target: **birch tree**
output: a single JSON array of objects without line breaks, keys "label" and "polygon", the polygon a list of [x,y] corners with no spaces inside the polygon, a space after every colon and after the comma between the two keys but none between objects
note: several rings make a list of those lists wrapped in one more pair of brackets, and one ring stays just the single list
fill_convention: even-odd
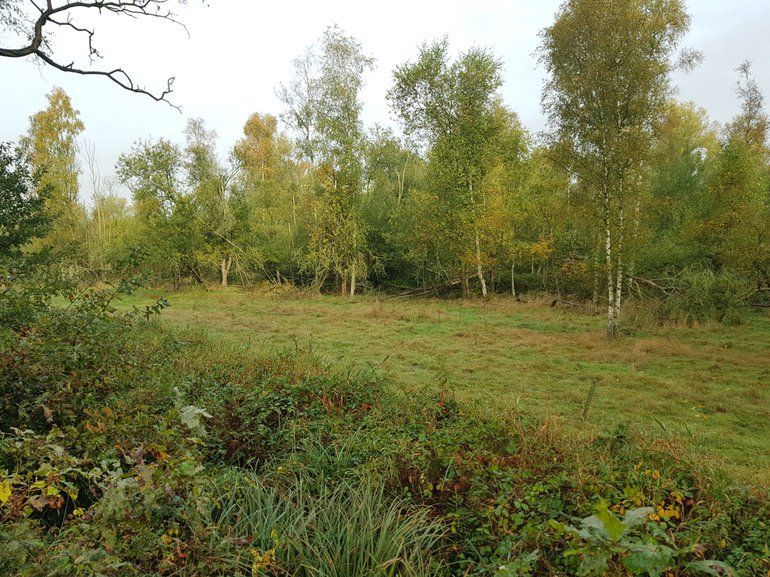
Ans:
[{"label": "birch tree", "polygon": [[51,228],[46,237],[40,240],[43,246],[59,250],[76,250],[76,260],[80,260],[85,221],[85,211],[79,201],[79,187],[78,138],[84,129],[79,111],[75,109],[69,97],[63,89],[57,87],[47,96],[48,107],[30,117],[29,133],[21,140],[36,183],[39,196],[45,198],[46,213],[52,224]]},{"label": "birch tree", "polygon": [[685,52],[678,62],[671,61],[680,41],[689,28],[689,17],[681,0],[567,0],[559,10],[554,24],[542,32],[541,59],[549,75],[543,91],[543,106],[551,125],[555,150],[566,168],[591,190],[603,225],[608,309],[607,334],[612,338],[618,334],[625,273],[628,269],[627,246],[641,188],[641,179],[656,127],[671,92],[670,73],[675,66],[692,64],[697,56]]},{"label": "birch tree", "polygon": [[189,120],[185,131],[187,140],[185,152],[185,167],[187,171],[187,183],[197,210],[199,225],[206,239],[205,249],[201,260],[212,262],[216,265],[219,273],[221,286],[226,287],[231,269],[240,249],[233,239],[238,223],[236,219],[230,185],[237,169],[227,167],[220,162],[216,150],[216,133],[206,128],[203,120],[199,118]]},{"label": "birch tree", "polygon": [[243,128],[243,136],[235,145],[233,155],[240,169],[236,184],[240,191],[241,217],[245,220],[241,246],[247,253],[248,260],[263,272],[265,277],[279,285],[296,266],[297,255],[301,250],[301,233],[304,229],[304,196],[301,189],[306,177],[300,167],[304,164],[291,158],[292,147],[288,138],[277,130],[277,119],[271,115],[255,113],[250,116]]},{"label": "birch tree", "polygon": [[483,297],[488,294],[482,256],[483,251],[479,217],[485,205],[482,183],[489,165],[487,158],[491,142],[502,129],[501,116],[495,112],[500,106],[499,89],[502,83],[501,64],[488,50],[474,48],[461,55],[455,62],[450,62],[447,39],[420,48],[417,60],[400,65],[394,73],[394,85],[387,94],[392,106],[402,121],[407,133],[420,139],[428,149],[437,191],[451,241],[456,246],[463,270],[461,277],[467,297],[467,261],[473,262]]},{"label": "birch tree", "polygon": [[741,102],[741,111],[727,126],[721,148],[711,175],[710,190],[715,208],[710,220],[713,255],[717,266],[725,266],[754,279],[758,288],[765,290],[770,286],[770,235],[767,230],[770,219],[770,149],[767,144],[770,133],[770,118],[765,110],[764,98],[751,72],[751,64],[745,63],[738,68],[739,80],[736,90]]},{"label": "birch tree", "polygon": [[365,141],[361,116],[362,103],[360,98],[364,73],[373,67],[373,59],[365,55],[360,42],[335,27],[330,27],[324,34],[318,47],[309,49],[295,64],[295,76],[291,83],[280,90],[279,95],[286,108],[285,117],[297,134],[297,145],[301,155],[313,168],[318,193],[315,205],[314,224],[311,232],[309,258],[319,284],[331,272],[339,279],[341,293],[354,296],[359,279],[366,275],[367,255],[366,238],[360,211],[363,182],[363,152]]}]

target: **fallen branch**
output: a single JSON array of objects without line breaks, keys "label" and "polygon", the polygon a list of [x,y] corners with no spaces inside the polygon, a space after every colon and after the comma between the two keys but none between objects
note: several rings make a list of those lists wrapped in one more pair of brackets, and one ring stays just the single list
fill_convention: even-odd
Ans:
[{"label": "fallen branch", "polygon": [[583,304],[564,300],[556,298],[558,299],[553,299],[549,307],[554,308],[558,306],[565,306],[573,308],[583,307]]},{"label": "fallen branch", "polygon": [[633,277],[634,282],[646,285],[661,291],[667,294],[669,294],[676,291],[678,288],[674,287],[663,286],[649,279],[641,277]]}]

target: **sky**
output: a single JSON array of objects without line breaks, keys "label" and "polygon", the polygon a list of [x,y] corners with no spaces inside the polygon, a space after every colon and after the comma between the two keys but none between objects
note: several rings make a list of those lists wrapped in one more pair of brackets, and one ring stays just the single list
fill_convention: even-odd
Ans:
[{"label": "sky", "polygon": [[[192,2],[178,12],[188,31],[166,22],[127,21],[109,16],[97,18],[95,43],[105,56],[99,66],[121,66],[146,88],[164,88],[166,77],[175,76],[173,102],[182,107],[182,113],[146,97],[125,92],[105,79],[68,75],[26,59],[0,58],[0,141],[15,140],[28,129],[30,116],[46,106],[45,95],[59,85],[70,95],[87,129],[82,137],[94,145],[101,175],[112,175],[117,158],[137,140],[164,137],[181,143],[187,118],[203,117],[208,127],[217,131],[223,155],[236,141],[248,116],[254,112],[280,114],[281,107],[274,90],[292,76],[292,60],[319,38],[327,26],[336,25],[359,40],[367,54],[376,59],[376,68],[366,76],[363,119],[366,124],[396,125],[385,98],[395,66],[416,56],[419,45],[448,35],[452,50],[458,53],[475,45],[491,49],[504,63],[502,95],[506,104],[519,114],[526,128],[535,133],[546,128],[539,104],[544,74],[536,59],[539,31],[551,24],[561,0],[390,0],[377,2],[357,0],[289,0],[267,2],[260,0],[212,0],[201,3]],[[693,101],[707,110],[713,121],[726,122],[738,111],[739,104],[735,93],[736,69],[743,61],[752,60],[754,74],[763,93],[770,97],[770,0],[687,0],[692,19],[690,32],[682,44],[701,52],[705,60],[690,74],[676,73],[674,80],[680,100]],[[83,38],[64,35],[54,45],[62,60],[83,58]],[[87,202],[91,190],[82,178],[82,195]]]}]

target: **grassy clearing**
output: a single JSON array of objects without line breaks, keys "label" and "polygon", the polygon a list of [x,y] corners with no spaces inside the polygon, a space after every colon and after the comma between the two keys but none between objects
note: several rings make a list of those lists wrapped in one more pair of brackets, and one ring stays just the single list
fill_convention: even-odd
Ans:
[{"label": "grassy clearing", "polygon": [[[552,309],[540,304],[524,304],[502,299],[485,303],[432,300],[390,300],[365,297],[352,300],[329,296],[308,296],[295,293],[267,294],[232,289],[165,293],[173,306],[162,314],[163,321],[180,326],[203,327],[212,337],[228,339],[254,351],[267,352],[297,348],[311,351],[327,362],[357,369],[375,368],[403,387],[451,388],[459,399],[493,412],[517,412],[525,417],[559,419],[566,428],[575,430],[591,384],[598,384],[586,428],[606,428],[626,424],[659,437],[683,438],[697,456],[714,460],[744,481],[770,487],[770,318],[756,314],[744,325],[733,327],[715,326],[649,329],[610,343],[604,338],[602,319],[577,312]],[[157,291],[147,291],[124,301],[124,305],[139,305],[162,294]]]}]

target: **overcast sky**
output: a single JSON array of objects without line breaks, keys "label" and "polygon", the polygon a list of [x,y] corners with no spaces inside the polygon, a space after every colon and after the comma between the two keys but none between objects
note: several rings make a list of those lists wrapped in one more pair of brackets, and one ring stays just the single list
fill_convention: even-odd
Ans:
[{"label": "overcast sky", "polygon": [[[183,113],[139,95],[128,94],[104,79],[77,77],[36,65],[33,61],[0,58],[0,140],[15,140],[27,129],[30,115],[45,107],[45,95],[55,86],[62,86],[71,97],[86,126],[85,138],[95,143],[102,174],[111,175],[117,157],[137,139],[165,137],[181,142],[187,117],[201,116],[218,134],[222,151],[236,142],[246,118],[253,112],[281,113],[274,89],[291,77],[291,60],[319,37],[327,26],[336,24],[360,41],[367,53],[376,59],[376,69],[367,75],[364,95],[366,124],[394,124],[385,99],[395,65],[415,57],[418,44],[448,35],[453,50],[461,51],[475,45],[489,47],[504,61],[504,102],[519,114],[529,130],[536,132],[545,128],[539,104],[543,73],[535,59],[539,31],[550,24],[561,0],[390,0],[377,2],[357,0],[288,0],[268,2],[257,0],[211,0],[210,6],[191,5],[181,14],[191,36],[169,24],[98,20],[96,42],[105,55],[104,65],[121,65],[148,88],[163,87],[167,76],[176,76],[174,102],[183,107]],[[706,108],[713,120],[727,122],[739,109],[735,92],[736,66],[751,59],[760,89],[770,97],[770,0],[688,0],[687,4],[692,17],[691,31],[684,44],[702,52],[705,60],[695,71],[675,78],[680,100],[691,100]],[[56,46],[62,55],[76,55],[77,39],[63,38]],[[91,194],[84,183],[83,197]]]}]

